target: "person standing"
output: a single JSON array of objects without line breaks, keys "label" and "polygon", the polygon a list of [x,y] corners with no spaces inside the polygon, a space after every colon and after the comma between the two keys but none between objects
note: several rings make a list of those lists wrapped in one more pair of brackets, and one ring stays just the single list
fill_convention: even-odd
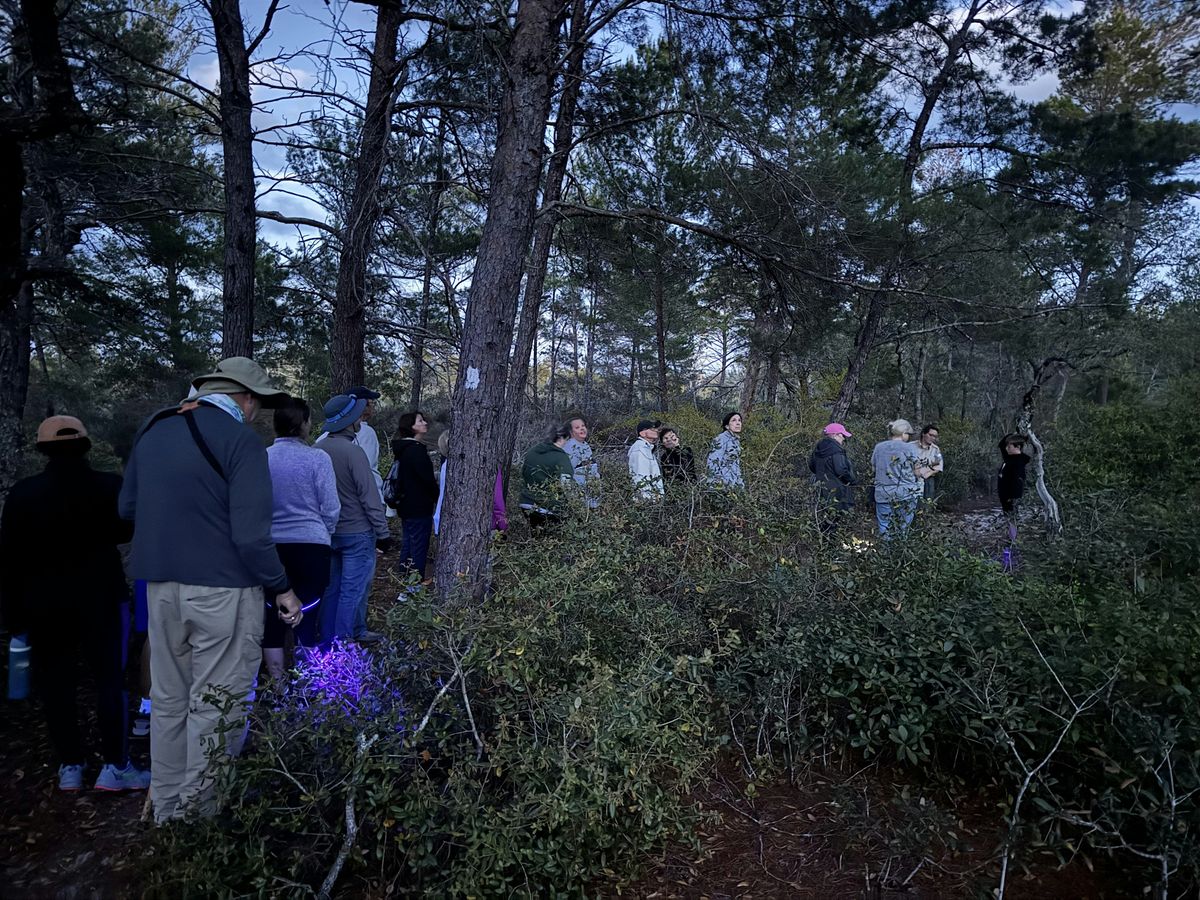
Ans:
[{"label": "person standing", "polygon": [[908,420],[898,419],[889,423],[890,439],[876,443],[872,453],[872,465],[875,477],[874,497],[878,525],[881,537],[888,539],[896,533],[905,534],[912,523],[922,489],[920,480],[929,473],[921,464],[913,444],[909,443],[913,429]]},{"label": "person standing", "polygon": [[658,456],[661,470],[666,482],[689,484],[695,483],[697,479],[693,452],[690,447],[681,446],[681,440],[675,428],[665,427],[659,431],[659,447]]},{"label": "person standing", "polygon": [[[382,394],[362,385],[357,385],[348,389],[344,395],[368,401],[353,441],[361,447],[366,455],[382,502],[384,480],[379,471],[380,445],[377,433],[369,423],[374,414],[376,401]],[[323,431],[317,438],[317,444],[328,438],[328,431]],[[385,506],[385,516],[390,517],[395,515],[394,511]]]},{"label": "person standing", "polygon": [[523,488],[520,494],[519,505],[526,515],[531,527],[535,531],[545,525],[559,522],[566,516],[568,492],[574,488],[574,471],[570,458],[563,449],[571,433],[568,426],[557,426],[546,439],[530,449],[526,454],[522,468]]},{"label": "person standing", "polygon": [[818,520],[821,533],[830,534],[836,530],[839,516],[854,508],[853,487],[858,483],[854,468],[844,444],[853,435],[840,423],[830,423],[823,428],[823,436],[814,448],[808,462],[808,468],[818,488]]},{"label": "person standing", "polygon": [[405,579],[414,571],[424,580],[434,513],[437,506],[439,490],[431,459],[422,438],[428,433],[428,423],[420,411],[412,411],[401,415],[397,428],[398,437],[391,444],[394,461],[388,477],[390,483],[389,490],[397,515],[402,519],[402,547],[396,570]]},{"label": "person standing", "polygon": [[637,424],[638,436],[628,450],[627,459],[634,492],[634,498],[641,502],[651,502],[661,500],[665,495],[665,487],[659,462],[655,454],[655,445],[658,441],[661,422],[657,420],[642,419]]},{"label": "person standing", "polygon": [[[318,643],[318,606],[327,589],[330,576],[331,538],[340,518],[340,504],[331,456],[310,444],[311,414],[308,404],[300,398],[291,398],[274,412],[275,441],[267,450],[273,497],[272,537],[290,583],[308,615],[294,631],[297,646],[312,647]],[[282,677],[284,669],[284,640],[288,627],[268,611],[264,626],[263,655],[269,674],[277,679]],[[267,601],[274,599],[268,590]]]},{"label": "person standing", "polygon": [[354,440],[368,400],[339,394],[324,405],[326,439],[315,445],[331,458],[341,512],[331,538],[331,560],[329,582],[320,609],[320,630],[323,643],[335,639],[371,643],[381,640],[383,636],[367,629],[366,614],[369,591],[376,567],[376,549],[385,550],[391,545],[391,535],[366,455]]},{"label": "person standing", "polygon": [[[266,448],[249,426],[262,407],[275,407],[288,396],[273,386],[260,366],[245,356],[223,360],[215,372],[195,378],[196,397],[152,415],[135,438],[119,499],[120,517],[134,522],[131,568],[133,577],[147,581],[148,627],[151,650],[151,789],[155,821],[161,823],[192,813],[211,816],[216,808],[208,758],[219,748],[217,733],[223,729],[226,753],[240,752],[246,715],[260,663],[265,587],[274,593],[279,616],[286,625],[299,625],[304,615],[271,539],[272,495]],[[222,706],[209,697],[220,686],[239,702],[222,728]]]},{"label": "person standing", "polygon": [[741,465],[741,450],[740,437],[743,427],[743,420],[739,412],[731,411],[724,416],[722,423],[722,431],[714,438],[710,452],[707,458],[707,466],[710,482],[729,488],[745,488]]},{"label": "person standing", "polygon": [[1009,543],[1015,542],[1018,530],[1019,504],[1024,492],[1026,477],[1026,468],[1031,459],[1024,451],[1025,437],[1017,432],[1003,436],[999,444],[1002,461],[998,474],[997,483],[998,494],[1006,521]]},{"label": "person standing", "polygon": [[928,424],[922,430],[920,437],[914,444],[917,454],[922,466],[931,473],[926,477],[922,478],[922,497],[927,503],[932,504],[936,501],[940,476],[944,467],[943,455],[938,445],[940,432],[936,424]]},{"label": "person standing", "polygon": [[48,418],[37,429],[36,448],[48,460],[42,473],[17,481],[8,494],[0,521],[0,593],[6,625],[11,634],[29,634],[33,680],[40,694],[50,738],[58,763],[58,788],[64,792],[83,789],[86,756],[77,715],[78,665],[85,660],[94,680],[103,764],[93,787],[105,791],[146,790],[151,776],[128,762],[123,685],[123,634],[121,605],[130,596],[117,546],[130,540],[133,527],[117,515],[122,479],[118,475],[94,471],[86,461],[91,442],[81,420],[62,415]]},{"label": "person standing", "polygon": [[582,490],[588,509],[597,509],[601,501],[601,487],[599,466],[594,460],[593,451],[587,440],[589,432],[586,422],[581,416],[568,420],[567,425],[570,430],[570,436],[563,448],[571,459],[575,480]]}]

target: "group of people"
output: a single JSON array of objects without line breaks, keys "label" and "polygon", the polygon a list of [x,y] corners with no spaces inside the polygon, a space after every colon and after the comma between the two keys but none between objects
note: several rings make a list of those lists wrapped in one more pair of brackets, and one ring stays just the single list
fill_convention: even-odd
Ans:
[{"label": "group of people", "polygon": [[[907,420],[898,419],[888,423],[889,438],[874,445],[871,457],[874,480],[873,500],[879,533],[885,539],[908,530],[922,499],[931,503],[936,500],[938,480],[944,468],[944,459],[938,444],[940,433],[935,424],[924,426],[917,440],[913,440],[914,428]],[[820,529],[826,533],[835,532],[841,515],[854,507],[853,488],[860,483],[844,443],[853,435],[843,424],[835,422],[825,426],[822,437],[809,457],[808,468],[820,491],[818,495]]]},{"label": "group of people", "polygon": [[[59,764],[58,787],[69,792],[83,788],[86,758],[76,712],[77,660],[87,660],[96,684],[104,763],[93,785],[99,790],[150,790],[157,823],[215,809],[208,759],[216,748],[237,753],[245,731],[220,725],[227,710],[212,692],[218,685],[227,690],[242,721],[262,664],[273,674],[282,674],[284,641],[290,630],[302,649],[337,639],[369,643],[382,637],[366,628],[366,604],[378,552],[391,544],[376,433],[369,423],[378,392],[355,386],[323,404],[323,433],[311,445],[312,415],[307,403],[276,388],[258,363],[236,356],[195,379],[186,399],[152,415],[136,434],[124,476],[93,471],[86,460],[91,441],[81,420],[57,415],[40,424],[36,448],[48,458],[44,472],[16,483],[6,499],[0,530],[0,565],[4,620],[9,632],[29,635],[33,671]],[[429,456],[418,439],[428,427],[418,412],[401,417],[391,484],[393,508],[405,518],[402,566],[422,573],[438,492]],[[149,650],[151,770],[136,769],[128,755],[124,679],[128,586],[118,546],[131,541],[129,569],[143,601]],[[272,409],[275,440],[267,449],[249,426],[264,408]]]},{"label": "group of people", "polygon": [[[124,477],[90,469],[88,429],[75,417],[51,416],[38,427],[36,448],[48,458],[44,472],[18,482],[7,496],[0,525],[0,590],[7,629],[30,637],[34,675],[59,763],[59,788],[82,789],[86,758],[75,707],[77,662],[88,662],[96,685],[103,764],[93,786],[112,791],[150,789],[157,823],[215,810],[209,760],[214,751],[238,752],[245,729],[228,725],[229,708],[211,693],[221,685],[234,701],[234,724],[244,721],[261,665],[272,675],[282,674],[287,635],[302,649],[336,640],[372,643],[382,638],[367,628],[366,609],[377,557],[392,541],[387,517],[401,517],[400,569],[408,590],[419,590],[446,489],[445,461],[439,478],[423,439],[430,425],[420,410],[401,415],[391,448],[395,459],[386,478],[379,476],[379,438],[370,424],[379,393],[359,384],[324,403],[322,433],[312,444],[313,418],[307,403],[276,388],[257,362],[234,356],[193,381],[188,398],[150,416],[135,438]],[[727,413],[700,472],[677,430],[651,418],[639,421],[627,455],[630,484],[639,503],[660,501],[672,482],[729,490],[742,489],[742,415]],[[585,419],[575,416],[530,450],[524,460],[520,506],[535,529],[565,516],[569,493],[592,509],[600,505],[602,480]],[[872,453],[877,522],[884,537],[907,528],[921,496],[934,497],[943,464],[936,425],[926,426],[914,442],[911,424],[898,419]],[[128,758],[124,674],[126,577],[118,546],[131,541],[130,573],[139,587],[149,644],[151,771],[137,769]],[[851,508],[857,477],[844,443],[852,435],[841,423],[829,424],[808,462],[823,499],[822,528],[836,529],[837,514]],[[1000,494],[1014,539],[1016,502],[1023,491],[1027,458],[1020,434],[1001,440]],[[508,528],[502,472],[496,472],[491,525],[500,532]],[[272,409],[275,440],[267,449],[249,426],[264,408]],[[449,433],[438,441],[443,461],[449,456]]]},{"label": "group of people", "polygon": [[[575,417],[554,428],[546,439],[533,446],[524,457],[520,506],[533,528],[563,519],[572,495],[578,496],[589,509],[596,509],[601,501],[601,474],[592,448],[588,441],[589,431],[585,418]],[[641,419],[636,426],[636,437],[627,450],[627,462],[634,498],[639,502],[654,502],[665,497],[668,483],[699,483],[693,450],[683,445],[678,430],[655,419]],[[721,431],[713,440],[706,462],[707,472],[704,481],[711,486],[732,489],[743,488],[740,435],[743,427],[742,415],[734,410],[724,417]]]}]

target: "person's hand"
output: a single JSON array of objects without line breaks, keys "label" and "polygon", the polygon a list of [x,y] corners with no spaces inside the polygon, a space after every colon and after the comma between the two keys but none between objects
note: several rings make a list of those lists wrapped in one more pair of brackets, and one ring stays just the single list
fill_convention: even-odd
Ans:
[{"label": "person's hand", "polygon": [[386,552],[392,548],[393,538],[389,536],[390,537],[377,538],[375,544],[377,550],[381,552]]},{"label": "person's hand", "polygon": [[294,627],[299,624],[303,617],[302,603],[293,590],[289,589],[276,597],[277,614],[283,623]]}]

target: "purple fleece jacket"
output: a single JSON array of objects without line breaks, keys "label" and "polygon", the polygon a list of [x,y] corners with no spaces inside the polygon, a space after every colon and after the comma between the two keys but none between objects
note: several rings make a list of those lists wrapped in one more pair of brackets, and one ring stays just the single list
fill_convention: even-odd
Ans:
[{"label": "purple fleece jacket", "polygon": [[341,509],[333,466],[329,455],[296,437],[278,438],[267,450],[273,493],[272,539],[277,543],[308,543],[330,545],[330,537],[338,522]]}]

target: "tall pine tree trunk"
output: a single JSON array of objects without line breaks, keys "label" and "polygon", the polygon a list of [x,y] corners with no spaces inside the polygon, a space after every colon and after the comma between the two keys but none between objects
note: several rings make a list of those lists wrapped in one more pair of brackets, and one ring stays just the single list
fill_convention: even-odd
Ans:
[{"label": "tall pine tree trunk", "polygon": [[472,278],[451,411],[451,444],[441,525],[443,531],[436,568],[437,590],[444,602],[458,595],[463,586],[478,600],[486,588],[492,493],[499,464],[510,355],[522,272],[532,232],[544,152],[544,136],[551,100],[554,54],[565,7],[565,0],[520,0],[515,17],[515,30],[501,70],[504,81],[495,154],[491,165],[488,208]]},{"label": "tall pine tree trunk", "polygon": [[331,387],[336,393],[365,381],[366,314],[368,303],[366,284],[368,263],[380,214],[379,191],[386,160],[396,82],[398,33],[404,17],[399,0],[384,0],[379,5],[364,121],[354,166],[353,191],[342,236],[339,272],[333,310],[331,337]]},{"label": "tall pine tree trunk", "polygon": [[[526,282],[512,357],[512,371],[506,397],[501,453],[506,469],[513,455],[516,436],[524,405],[531,354],[536,340],[541,310],[541,297],[544,289],[550,252],[558,219],[554,213],[544,212],[537,224],[532,252],[526,268]],[[584,36],[587,29],[586,4],[583,0],[572,0],[569,44],[555,124],[553,151],[548,162],[541,204],[546,211],[560,199],[573,141],[574,125],[587,45]]]},{"label": "tall pine tree trunk", "polygon": [[213,24],[220,76],[220,108],[224,188],[224,246],[222,356],[251,356],[253,352],[254,297],[256,241],[255,185],[252,142],[252,107],[249,80],[249,58],[239,0],[208,0],[207,5]]}]

